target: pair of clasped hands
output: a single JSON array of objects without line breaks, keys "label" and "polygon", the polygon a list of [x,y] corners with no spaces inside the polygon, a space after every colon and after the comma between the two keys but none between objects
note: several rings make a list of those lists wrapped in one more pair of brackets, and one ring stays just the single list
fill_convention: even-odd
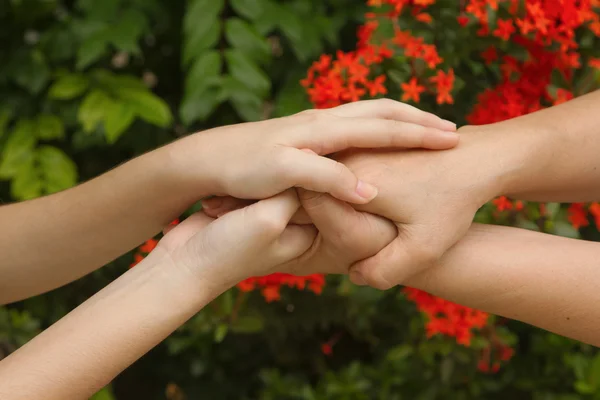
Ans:
[{"label": "pair of clasped hands", "polygon": [[[166,234],[161,244],[186,265],[193,265],[195,257],[212,260],[199,270],[202,279],[220,292],[248,277],[280,272],[302,275],[315,273],[348,274],[353,283],[383,289],[403,284],[437,262],[444,253],[466,233],[478,208],[488,199],[484,196],[471,202],[466,201],[464,190],[473,182],[452,183],[446,175],[451,171],[469,167],[454,157],[460,140],[455,124],[403,103],[382,99],[348,104],[325,110],[311,110],[283,118],[210,130],[177,142],[181,148],[203,148],[205,154],[214,154],[220,160],[211,162],[205,159],[206,168],[216,169],[222,183],[213,185],[212,197],[203,201],[203,209]],[[188,145],[187,140],[202,140],[202,145]],[[460,207],[448,207],[450,201]]]}]

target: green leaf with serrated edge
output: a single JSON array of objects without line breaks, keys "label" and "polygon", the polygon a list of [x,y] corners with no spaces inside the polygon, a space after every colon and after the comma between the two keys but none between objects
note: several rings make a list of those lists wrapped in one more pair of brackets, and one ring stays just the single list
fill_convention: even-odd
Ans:
[{"label": "green leaf with serrated edge", "polygon": [[83,74],[68,74],[59,78],[50,88],[48,94],[50,98],[62,100],[68,100],[80,96],[88,87],[89,81]]},{"label": "green leaf with serrated edge", "polygon": [[44,191],[49,194],[70,188],[76,184],[78,176],[76,164],[61,150],[52,146],[40,146],[37,151],[36,158],[42,179]]},{"label": "green leaf with serrated edge", "polygon": [[35,130],[35,123],[30,120],[20,120],[16,125],[2,149],[0,164],[0,179],[8,179],[16,175],[21,167],[29,162],[33,159],[33,150],[37,142]]},{"label": "green leaf with serrated edge", "polygon": [[233,47],[238,49],[244,53],[250,58],[260,63],[266,62],[270,58],[271,49],[265,38],[252,26],[246,22],[238,18],[231,18],[226,21],[225,26],[225,36],[229,44]]},{"label": "green leaf with serrated edge", "polygon": [[135,113],[132,107],[130,107],[127,103],[119,101],[114,101],[106,108],[104,122],[104,130],[107,141],[109,144],[115,143],[118,139],[127,129],[131,125],[135,119]]},{"label": "green leaf with serrated edge", "polygon": [[160,127],[166,127],[170,125],[172,121],[172,114],[167,104],[160,98],[151,92],[150,91],[130,90],[121,90],[117,92],[118,97],[129,106],[137,116],[147,122]]},{"label": "green leaf with serrated edge", "polygon": [[36,123],[36,132],[39,139],[44,140],[50,140],[61,139],[65,138],[64,125],[62,121],[59,117],[49,114],[44,114],[39,116],[38,117]]},{"label": "green leaf with serrated edge", "polygon": [[196,92],[202,92],[213,83],[218,83],[218,81],[213,78],[220,75],[222,67],[222,58],[219,52],[215,51],[207,51],[196,59],[186,77],[185,89],[186,95],[190,95]]},{"label": "green leaf with serrated edge", "polygon": [[99,123],[103,120],[105,113],[107,107],[112,103],[112,99],[104,92],[100,90],[93,90],[85,97],[78,111],[78,121],[82,124],[84,131],[88,133],[93,131]]},{"label": "green leaf with serrated edge", "polygon": [[271,83],[267,75],[253,62],[241,52],[237,50],[227,50],[225,55],[230,73],[234,78],[256,93],[260,97],[265,96],[269,91],[271,87]]}]

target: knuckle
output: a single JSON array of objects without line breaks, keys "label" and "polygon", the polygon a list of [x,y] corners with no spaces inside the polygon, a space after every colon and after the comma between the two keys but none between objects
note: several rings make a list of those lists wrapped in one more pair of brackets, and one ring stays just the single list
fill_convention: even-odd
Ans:
[{"label": "knuckle", "polygon": [[282,233],[286,226],[286,222],[284,220],[268,210],[261,210],[256,213],[254,217],[255,223],[260,232],[270,237],[272,236],[276,236]]}]

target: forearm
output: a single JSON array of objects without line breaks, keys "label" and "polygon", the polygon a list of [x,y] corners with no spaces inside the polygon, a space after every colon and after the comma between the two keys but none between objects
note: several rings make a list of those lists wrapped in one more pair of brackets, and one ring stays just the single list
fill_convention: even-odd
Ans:
[{"label": "forearm", "polygon": [[74,280],[86,274],[123,254],[157,233],[196,200],[190,193],[199,193],[200,188],[176,184],[171,170],[172,160],[171,147],[166,147],[139,157],[92,180],[66,191],[35,200],[0,207],[1,230],[0,235],[0,304],[14,301],[50,290]]},{"label": "forearm", "polygon": [[574,202],[596,200],[600,198],[600,127],[600,90],[563,104],[500,123],[479,127],[466,127],[467,134],[487,136],[484,140],[497,151],[496,156],[488,160],[489,165],[483,168],[504,168],[507,176],[500,194],[526,200],[539,201]]},{"label": "forearm", "polygon": [[196,279],[187,276],[157,249],[150,257],[115,281],[0,363],[0,398],[8,400],[19,399],[86,399],[107,384],[120,372],[156,345],[213,299],[216,294],[209,291]]},{"label": "forearm", "polygon": [[520,229],[496,226],[474,225],[468,234],[445,255],[438,265],[410,279],[406,284],[461,304],[532,324],[556,333],[595,345],[600,347],[600,311],[596,305],[600,302],[600,244],[569,239]]}]

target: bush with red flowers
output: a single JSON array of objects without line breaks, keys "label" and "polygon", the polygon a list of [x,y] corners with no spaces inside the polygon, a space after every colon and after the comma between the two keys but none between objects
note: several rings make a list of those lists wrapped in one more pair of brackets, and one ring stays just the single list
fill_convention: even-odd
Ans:
[{"label": "bush with red flowers", "polygon": [[[0,2],[0,99],[0,200],[25,200],[61,190],[91,178],[136,155],[187,134],[221,125],[288,115],[310,107],[325,108],[362,99],[386,97],[404,101],[462,125],[492,123],[536,111],[597,89],[600,84],[600,0],[189,0],[181,3],[162,0],[26,0]],[[103,399],[335,399],[512,399],[559,400],[596,399],[600,394],[600,354],[590,346],[441,299],[414,288],[399,288],[383,292],[353,285],[341,276],[275,274],[247,279],[218,298],[150,353],[132,366],[97,396]],[[0,307],[0,360],[149,254],[157,244],[158,236],[120,259],[71,285],[23,302]],[[542,204],[518,201],[502,196],[485,205],[476,215],[477,222],[510,225],[571,237],[600,240],[600,204]],[[197,210],[194,206],[183,217]]]}]

